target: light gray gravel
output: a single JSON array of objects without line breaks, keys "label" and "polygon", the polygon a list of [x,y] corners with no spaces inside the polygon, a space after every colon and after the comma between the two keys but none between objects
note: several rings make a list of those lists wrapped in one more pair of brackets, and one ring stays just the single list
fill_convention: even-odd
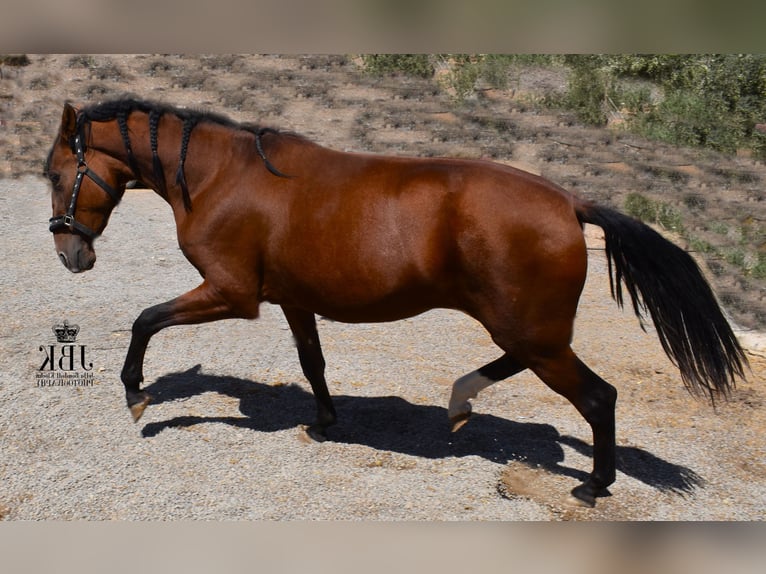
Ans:
[{"label": "light gray gravel", "polygon": [[[591,511],[567,509],[560,501],[591,466],[589,429],[573,408],[527,373],[484,391],[474,403],[475,418],[459,433],[449,434],[446,411],[452,380],[500,355],[476,322],[456,312],[436,311],[395,324],[347,325],[320,320],[319,328],[328,365],[327,376],[340,418],[327,443],[307,442],[299,424],[311,421],[315,403],[303,378],[289,331],[278,309],[265,304],[257,322],[230,321],[164,330],[151,341],[145,366],[146,383],[157,400],[135,424],[125,406],[119,377],[133,320],[143,308],[171,298],[199,284],[197,274],[178,251],[170,209],[151,191],[129,191],[96,246],[98,258],[93,271],[73,276],[57,261],[47,223],[50,213],[48,190],[42,179],[0,180],[4,264],[0,273],[3,365],[0,380],[0,514],[6,520],[94,519],[99,520],[270,520],[303,519],[447,520],[652,519],[757,520],[766,517],[766,453],[764,449],[764,404],[761,380],[742,384],[733,402],[716,410],[688,396],[652,333],[643,333],[633,317],[620,311],[609,297],[602,252],[592,249],[589,281],[581,306],[574,345],[585,361],[621,390],[618,411],[619,473],[612,494]],[[94,366],[95,385],[87,387],[38,387],[34,377],[44,358],[38,347],[55,344],[50,326],[65,319],[80,326],[79,338]]]}]

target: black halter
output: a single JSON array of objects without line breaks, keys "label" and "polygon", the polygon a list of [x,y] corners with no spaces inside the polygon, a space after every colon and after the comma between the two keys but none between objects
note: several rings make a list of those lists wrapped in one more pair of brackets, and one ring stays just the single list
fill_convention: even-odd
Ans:
[{"label": "black halter", "polygon": [[120,191],[116,190],[107,183],[87,166],[85,159],[85,151],[80,134],[76,134],[72,143],[72,149],[78,160],[77,171],[69,206],[65,215],[50,218],[49,231],[54,232],[64,229],[69,229],[80,233],[91,239],[96,238],[99,234],[81,223],[75,220],[74,214],[83,178],[87,176],[111,197],[116,205],[121,200],[124,190]]}]

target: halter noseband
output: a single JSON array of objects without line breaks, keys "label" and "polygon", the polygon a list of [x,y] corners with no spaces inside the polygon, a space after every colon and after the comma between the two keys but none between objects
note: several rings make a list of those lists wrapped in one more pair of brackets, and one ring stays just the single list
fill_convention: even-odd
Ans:
[{"label": "halter noseband", "polygon": [[77,170],[70,203],[65,215],[50,218],[49,231],[54,232],[64,229],[69,229],[80,233],[91,239],[96,238],[99,234],[90,228],[75,220],[74,215],[80,190],[84,176],[87,176],[111,197],[116,205],[121,199],[123,192],[117,191],[89,168],[85,160],[85,152],[80,133],[73,138],[72,149],[78,160]]}]

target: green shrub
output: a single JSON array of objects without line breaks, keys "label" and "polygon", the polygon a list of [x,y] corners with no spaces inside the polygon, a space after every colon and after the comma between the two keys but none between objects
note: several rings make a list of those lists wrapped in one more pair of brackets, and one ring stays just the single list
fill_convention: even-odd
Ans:
[{"label": "green shrub", "polygon": [[739,54],[575,55],[423,54],[371,54],[362,56],[366,72],[377,75],[400,74],[425,78],[434,77],[436,61],[447,63],[447,73],[440,77],[440,84],[459,103],[473,94],[480,79],[493,88],[506,88],[512,75],[518,75],[524,66],[566,66],[570,72],[566,96],[547,94],[538,101],[544,105],[571,110],[584,124],[604,126],[612,113],[627,112],[625,127],[640,134],[676,145],[704,147],[731,154],[742,148],[751,150],[756,157],[766,158],[766,133],[755,128],[757,124],[766,124],[766,55]]},{"label": "green shrub", "polygon": [[[603,125],[606,121],[610,103],[632,111],[629,128],[643,135],[677,145],[704,147],[732,154],[741,148],[748,148],[759,157],[766,157],[766,134],[754,129],[757,124],[766,122],[766,55],[734,54],[705,54],[659,55],[626,54],[622,55],[566,55],[563,60],[571,71],[567,97],[560,103],[573,110],[584,124]],[[629,88],[624,82],[627,78],[653,84],[660,95],[654,102],[647,87]]]},{"label": "green shrub", "polygon": [[362,56],[365,71],[371,74],[380,76],[392,74],[401,74],[424,78],[429,78],[433,76],[435,71],[429,54],[368,54]]},{"label": "green shrub", "polygon": [[638,193],[633,192],[627,195],[624,206],[624,209],[627,214],[642,221],[650,222],[654,222],[656,213],[656,209],[653,201]]},{"label": "green shrub", "polygon": [[634,126],[639,133],[676,145],[705,147],[733,154],[742,142],[742,131],[737,119],[727,112],[724,105],[720,99],[707,97],[690,92],[676,91],[669,94],[654,110],[636,119]]},{"label": "green shrub", "polygon": [[0,54],[0,66],[3,65],[18,67],[25,66],[29,65],[31,62],[29,58],[26,54]]},{"label": "green shrub", "polygon": [[753,277],[757,279],[766,279],[766,253],[760,252],[757,257],[757,260],[751,271]]},{"label": "green shrub", "polygon": [[466,54],[451,54],[443,56],[449,67],[449,71],[441,80],[445,88],[452,93],[454,99],[461,102],[474,93],[475,89],[476,83],[481,74],[481,62],[485,59],[478,56],[473,56]]},{"label": "green shrub", "polygon": [[624,208],[626,213],[645,222],[659,225],[665,229],[671,230],[680,233],[684,231],[682,220],[680,213],[670,205],[664,202],[649,199],[639,193],[633,192],[626,197]]},{"label": "green shrub", "polygon": [[615,68],[618,72],[651,79],[663,89],[664,97],[649,113],[636,119],[636,128],[643,133],[679,145],[701,146],[733,154],[738,148],[748,148],[762,157],[766,151],[766,138],[754,128],[757,123],[764,123],[766,116],[766,55],[704,55],[619,56]]},{"label": "green shrub", "polygon": [[568,91],[563,103],[575,112],[579,120],[588,125],[601,126],[607,124],[607,103],[611,90],[610,77],[604,66],[605,58],[598,56],[566,56],[565,61],[571,69]]},{"label": "green shrub", "polygon": [[69,66],[73,68],[92,68],[95,64],[95,57],[88,55],[82,54],[78,54],[70,57],[68,63]]}]

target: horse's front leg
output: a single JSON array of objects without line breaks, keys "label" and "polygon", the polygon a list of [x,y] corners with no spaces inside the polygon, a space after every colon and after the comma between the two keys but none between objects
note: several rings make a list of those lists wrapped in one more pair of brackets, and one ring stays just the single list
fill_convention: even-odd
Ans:
[{"label": "horse's front leg", "polygon": [[239,316],[214,287],[204,281],[200,286],[170,301],[147,308],[139,316],[132,326],[132,336],[122,373],[121,379],[125,387],[127,404],[135,422],[141,417],[151,398],[146,392],[140,389],[140,385],[143,380],[143,365],[145,353],[151,337],[164,328],[177,325],[202,323]]},{"label": "horse's front leg", "polygon": [[325,362],[322,352],[316,325],[315,315],[309,311],[283,306],[282,309],[294,336],[298,350],[301,367],[312,388],[317,406],[317,420],[306,428],[306,432],[312,439],[320,442],[327,439],[326,428],[336,423],[336,414],[324,375],[325,367]]}]

